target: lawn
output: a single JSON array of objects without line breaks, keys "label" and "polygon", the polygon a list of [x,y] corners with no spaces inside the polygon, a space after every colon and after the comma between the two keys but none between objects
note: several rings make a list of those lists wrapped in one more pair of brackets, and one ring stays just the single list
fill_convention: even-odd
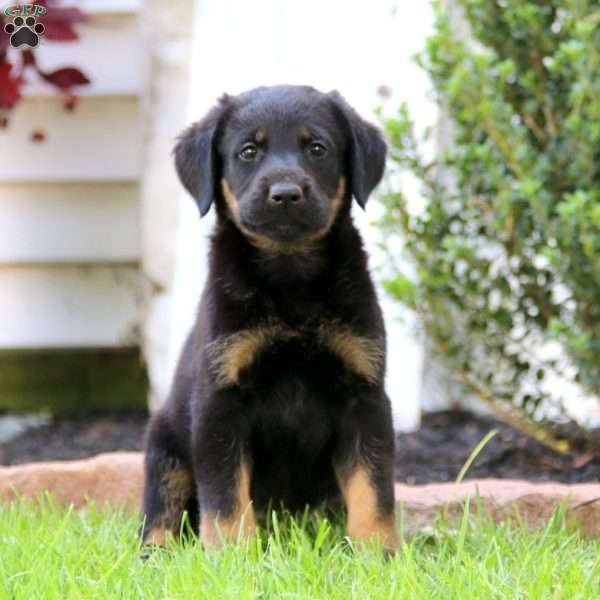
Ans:
[{"label": "lawn", "polygon": [[565,525],[564,519],[557,515],[546,529],[530,534],[523,525],[494,524],[468,510],[455,529],[441,521],[433,530],[410,536],[395,557],[385,562],[376,547],[355,551],[343,538],[341,527],[320,517],[298,523],[288,518],[271,526],[271,531],[245,545],[230,545],[218,552],[204,553],[199,546],[190,543],[153,553],[148,560],[141,560],[136,534],[140,519],[117,512],[101,511],[92,506],[80,512],[58,508],[46,498],[38,504],[25,503],[0,506],[0,598],[32,600],[39,598],[162,598],[242,599],[259,598],[414,599],[529,598],[575,599],[600,597],[600,542],[587,541]]}]

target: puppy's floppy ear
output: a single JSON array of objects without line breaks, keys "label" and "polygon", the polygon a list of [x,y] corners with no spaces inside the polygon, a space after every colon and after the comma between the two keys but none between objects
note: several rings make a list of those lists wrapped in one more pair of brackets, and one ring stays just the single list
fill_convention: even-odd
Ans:
[{"label": "puppy's floppy ear", "polygon": [[386,146],[381,133],[375,126],[362,119],[337,91],[332,91],[328,95],[332,101],[336,112],[345,124],[350,145],[348,157],[350,165],[350,180],[352,192],[359,205],[364,208],[370,194],[382,177],[385,165]]},{"label": "puppy's floppy ear", "polygon": [[225,95],[219,99],[219,103],[210,110],[203,119],[189,126],[178,138],[174,150],[176,171],[183,185],[197,203],[202,217],[207,213],[214,199],[216,191],[215,186],[219,176],[219,161],[216,146],[218,134],[230,106],[230,98]]}]

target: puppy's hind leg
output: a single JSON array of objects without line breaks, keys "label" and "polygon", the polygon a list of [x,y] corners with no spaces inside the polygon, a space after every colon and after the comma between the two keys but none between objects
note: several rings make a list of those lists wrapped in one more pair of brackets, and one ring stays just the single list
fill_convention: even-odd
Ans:
[{"label": "puppy's hind leg", "polygon": [[145,544],[164,546],[169,536],[179,536],[184,511],[195,504],[195,489],[192,472],[177,451],[177,444],[173,433],[165,416],[159,412],[152,419],[149,426],[147,438],[145,460],[144,503],[143,509],[145,518],[142,535]]}]

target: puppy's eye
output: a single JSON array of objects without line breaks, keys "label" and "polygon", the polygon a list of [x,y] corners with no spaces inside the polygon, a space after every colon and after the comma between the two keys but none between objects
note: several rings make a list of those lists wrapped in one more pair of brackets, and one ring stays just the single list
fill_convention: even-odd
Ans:
[{"label": "puppy's eye", "polygon": [[248,143],[243,146],[239,153],[239,157],[244,160],[250,161],[255,159],[258,153],[258,149],[256,145],[251,143]]},{"label": "puppy's eye", "polygon": [[327,152],[327,148],[323,144],[319,142],[311,142],[308,147],[308,150],[311,156],[316,157],[320,157],[324,156]]}]

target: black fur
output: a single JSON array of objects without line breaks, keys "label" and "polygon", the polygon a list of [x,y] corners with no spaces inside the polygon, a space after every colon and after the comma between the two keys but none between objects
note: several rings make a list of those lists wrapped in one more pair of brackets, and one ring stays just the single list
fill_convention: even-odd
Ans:
[{"label": "black fur", "polygon": [[[279,86],[223,97],[202,121],[189,127],[179,138],[175,151],[176,169],[183,184],[196,201],[203,216],[214,202],[219,217],[211,242],[209,275],[200,304],[197,321],[185,344],[168,401],[151,419],[147,439],[144,506],[146,534],[159,525],[178,532],[177,510],[191,509],[194,522],[206,511],[227,517],[235,511],[235,489],[242,455],[251,467],[251,499],[259,517],[270,502],[293,510],[340,503],[340,478],[360,464],[365,466],[377,496],[377,506],[382,516],[393,516],[393,437],[390,404],[384,390],[385,331],[361,241],[350,215],[352,195],[362,207],[382,176],[386,149],[378,130],[361,119],[336,92],[324,94],[308,87]],[[238,332],[258,330],[272,335],[232,382],[218,369],[229,362],[214,358]],[[174,503],[165,481],[178,469],[190,474],[195,485],[189,497]],[[350,349],[363,343],[376,350],[373,363],[350,360],[333,342],[345,338]],[[273,196],[281,181],[299,191],[299,195],[279,201]],[[223,194],[223,177],[240,209],[236,219]],[[343,176],[347,181],[338,207],[333,200]],[[255,148],[241,155],[246,143]]]}]

